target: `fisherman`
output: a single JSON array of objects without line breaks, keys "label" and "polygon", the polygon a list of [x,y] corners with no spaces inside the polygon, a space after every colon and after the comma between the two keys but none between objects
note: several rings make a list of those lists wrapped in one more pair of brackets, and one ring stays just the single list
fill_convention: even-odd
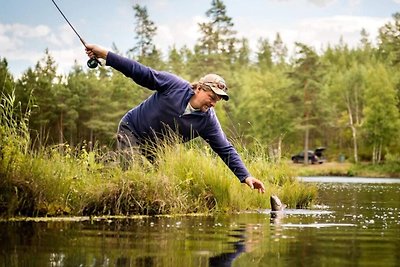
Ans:
[{"label": "fisherman", "polygon": [[155,91],[150,97],[126,113],[120,121],[118,129],[118,145],[121,150],[137,147],[141,148],[142,153],[145,144],[152,143],[162,140],[169,131],[177,132],[184,142],[188,141],[199,136],[203,138],[219,156],[242,183],[246,183],[251,189],[257,189],[261,194],[265,192],[264,184],[259,180],[251,176],[236,150],[228,140],[222,129],[213,107],[222,99],[226,101],[230,99],[227,93],[228,88],[223,78],[216,74],[208,74],[201,78],[198,82],[191,84],[179,77],[167,72],[155,70],[136,61],[120,56],[97,45],[86,44],[86,53],[91,58],[95,57],[106,60],[106,64],[119,71],[139,85]]}]

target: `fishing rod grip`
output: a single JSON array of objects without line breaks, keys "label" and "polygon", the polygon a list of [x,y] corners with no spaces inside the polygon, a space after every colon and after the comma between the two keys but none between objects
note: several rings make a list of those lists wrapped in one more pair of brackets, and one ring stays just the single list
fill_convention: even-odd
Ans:
[{"label": "fishing rod grip", "polygon": [[[95,68],[99,65],[102,66],[102,64],[98,59],[96,56],[94,56],[90,58],[87,62],[87,66],[90,68]],[[80,37],[79,38],[80,40],[86,49],[88,49],[88,48],[85,41]]]}]

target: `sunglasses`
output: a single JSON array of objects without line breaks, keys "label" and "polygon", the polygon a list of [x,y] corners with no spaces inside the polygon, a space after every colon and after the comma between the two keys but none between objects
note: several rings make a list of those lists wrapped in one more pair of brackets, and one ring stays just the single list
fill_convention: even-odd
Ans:
[{"label": "sunglasses", "polygon": [[206,92],[210,92],[212,94],[209,94],[209,95],[214,102],[219,102],[217,101],[221,100],[221,96],[217,95],[211,88],[209,85],[203,84],[205,87],[202,86],[201,89]]},{"label": "sunglasses", "polygon": [[202,83],[210,87],[212,87],[213,86],[218,88],[224,91],[225,92],[227,92],[228,89],[224,81],[217,78],[217,79],[212,82],[208,82]]}]

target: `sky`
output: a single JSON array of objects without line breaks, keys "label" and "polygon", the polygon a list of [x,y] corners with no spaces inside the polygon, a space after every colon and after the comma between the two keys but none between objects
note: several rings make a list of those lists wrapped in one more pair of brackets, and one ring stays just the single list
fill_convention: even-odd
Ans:
[{"label": "sky", "polygon": [[[322,51],[329,45],[339,44],[340,38],[351,47],[357,47],[361,38],[360,33],[363,28],[367,31],[371,42],[375,44],[379,28],[392,20],[392,15],[400,10],[400,0],[234,0],[223,0],[227,10],[227,15],[231,17],[239,38],[246,37],[252,50],[256,51],[258,38],[264,38],[272,42],[278,32],[292,54],[294,42],[301,42],[314,48],[317,52]],[[211,6],[211,0],[113,0],[88,0],[84,1],[72,0],[54,0],[82,38],[88,43],[96,43],[110,50],[114,42],[119,51],[124,52],[135,46],[135,22],[133,6],[137,4],[146,7],[149,17],[158,28],[153,42],[165,55],[172,46],[179,48],[186,44],[191,49],[200,36],[198,24],[207,20],[206,12]],[[51,0],[0,0],[0,58],[6,58],[11,73],[18,79],[29,67],[33,67],[43,57],[47,48],[56,61],[59,74],[67,74],[75,61],[82,65],[86,64],[87,58],[82,44],[58,11]]]}]

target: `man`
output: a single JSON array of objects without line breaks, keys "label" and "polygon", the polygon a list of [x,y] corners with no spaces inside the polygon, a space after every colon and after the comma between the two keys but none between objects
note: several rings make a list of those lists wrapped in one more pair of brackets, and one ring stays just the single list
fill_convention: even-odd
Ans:
[{"label": "man", "polygon": [[121,120],[118,130],[118,145],[122,149],[132,146],[142,146],[148,142],[153,143],[163,139],[169,130],[179,134],[184,143],[199,136],[203,138],[220,157],[242,183],[246,183],[251,188],[263,193],[265,192],[264,184],[259,180],[251,176],[235,149],[227,139],[215,114],[214,107],[220,99],[229,100],[226,83],[223,78],[215,74],[209,74],[200,79],[197,83],[192,84],[168,72],[156,71],[133,60],[128,59],[111,52],[97,45],[86,44],[86,53],[91,58],[95,57],[105,59],[107,65],[119,71],[139,85],[155,91],[150,97],[126,113]]}]

